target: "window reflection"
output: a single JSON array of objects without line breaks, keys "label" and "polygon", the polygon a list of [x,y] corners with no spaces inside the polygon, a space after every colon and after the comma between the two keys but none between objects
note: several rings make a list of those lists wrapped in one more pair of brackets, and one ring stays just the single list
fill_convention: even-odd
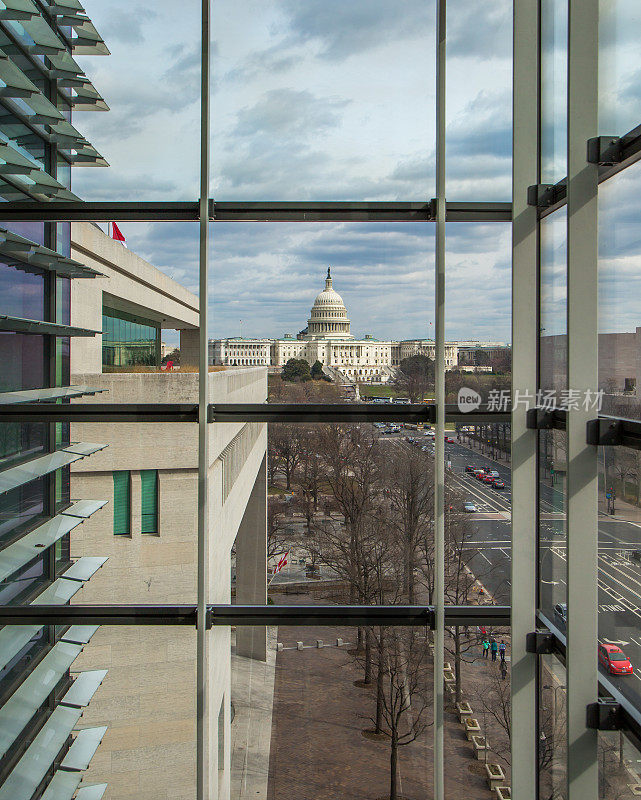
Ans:
[{"label": "window reflection", "polygon": [[151,321],[117,310],[105,307],[103,311],[103,366],[110,367],[147,366],[160,366],[160,346],[161,330]]}]

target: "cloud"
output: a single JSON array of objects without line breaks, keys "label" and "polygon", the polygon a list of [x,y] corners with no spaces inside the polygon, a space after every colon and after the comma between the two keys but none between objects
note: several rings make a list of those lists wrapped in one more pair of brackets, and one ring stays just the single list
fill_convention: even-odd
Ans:
[{"label": "cloud", "polygon": [[298,139],[311,139],[340,124],[341,118],[339,112],[349,104],[348,100],[329,97],[317,97],[308,91],[297,91],[290,89],[279,89],[266,92],[262,98],[252,106],[241,109],[237,115],[237,121],[232,135],[241,139],[253,138],[259,136],[286,136]]},{"label": "cloud", "polygon": [[419,0],[403,0],[402,9],[387,0],[351,0],[347,3],[340,0],[307,0],[303,4],[297,0],[285,0],[284,5],[288,18],[290,34],[285,44],[312,42],[318,46],[318,57],[326,60],[341,61],[370,49],[409,39],[433,37],[435,18],[433,5]]}]

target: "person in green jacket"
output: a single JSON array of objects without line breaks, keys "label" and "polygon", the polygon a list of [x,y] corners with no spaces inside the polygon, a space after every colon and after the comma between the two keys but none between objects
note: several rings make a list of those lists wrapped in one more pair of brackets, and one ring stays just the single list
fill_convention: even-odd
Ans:
[{"label": "person in green jacket", "polygon": [[497,659],[498,648],[498,644],[496,640],[492,639],[490,644],[491,648],[492,661],[496,661]]},{"label": "person in green jacket", "polygon": [[482,642],[483,654],[483,658],[487,659],[490,645],[489,641],[485,638],[484,638]]}]

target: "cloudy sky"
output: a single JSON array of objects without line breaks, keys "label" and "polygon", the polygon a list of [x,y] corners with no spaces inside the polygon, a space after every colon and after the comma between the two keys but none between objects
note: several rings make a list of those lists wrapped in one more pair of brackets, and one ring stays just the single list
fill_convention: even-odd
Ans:
[{"label": "cloudy sky", "polygon": [[[219,200],[428,200],[434,193],[434,45],[435,3],[425,0],[216,0],[213,6],[212,196]],[[348,309],[354,333],[388,337],[430,336],[433,319],[433,227],[426,224],[217,224],[212,225],[211,336],[238,335],[242,323],[243,335],[273,336],[302,329],[329,264]],[[112,56],[80,59],[111,108],[109,113],[76,113],[74,122],[111,163],[110,169],[76,169],[73,189],[85,199],[142,200],[196,199],[198,191],[199,106],[199,1],[183,0],[177,15],[174,1],[85,0],[85,7],[110,47]],[[448,3],[447,196],[449,200],[510,200],[511,134],[511,0],[497,0],[489,6],[473,0],[452,0]],[[460,224],[448,225],[447,337],[510,340],[509,226]],[[123,224],[129,246],[190,289],[197,289],[197,228],[196,224]]]}]

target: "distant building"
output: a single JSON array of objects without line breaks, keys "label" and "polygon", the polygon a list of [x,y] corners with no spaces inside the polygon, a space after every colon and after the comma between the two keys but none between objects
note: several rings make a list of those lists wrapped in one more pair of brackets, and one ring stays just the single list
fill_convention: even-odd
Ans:
[{"label": "distant building", "polygon": [[[606,394],[636,396],[641,379],[641,327],[636,327],[634,332],[608,333],[598,333],[598,385]],[[540,337],[540,367],[545,386],[564,388],[567,372],[567,336],[563,334]]]},{"label": "distant building", "polygon": [[[356,339],[351,332],[351,323],[342,297],[334,290],[331,271],[328,267],[324,290],[315,298],[306,327],[295,336],[289,332],[277,339],[237,337],[209,340],[209,362],[213,365],[282,367],[291,358],[305,359],[311,366],[318,360],[330,377],[349,382],[384,383],[393,378],[396,369],[405,358],[420,354],[435,359],[435,343],[432,339],[380,340],[371,335]],[[446,342],[445,347],[445,367],[452,369],[459,365],[459,342]],[[507,345],[500,343],[464,342],[465,346],[474,346],[474,350],[489,348],[490,352],[511,349]],[[466,361],[465,366],[474,368],[475,363]]]}]

